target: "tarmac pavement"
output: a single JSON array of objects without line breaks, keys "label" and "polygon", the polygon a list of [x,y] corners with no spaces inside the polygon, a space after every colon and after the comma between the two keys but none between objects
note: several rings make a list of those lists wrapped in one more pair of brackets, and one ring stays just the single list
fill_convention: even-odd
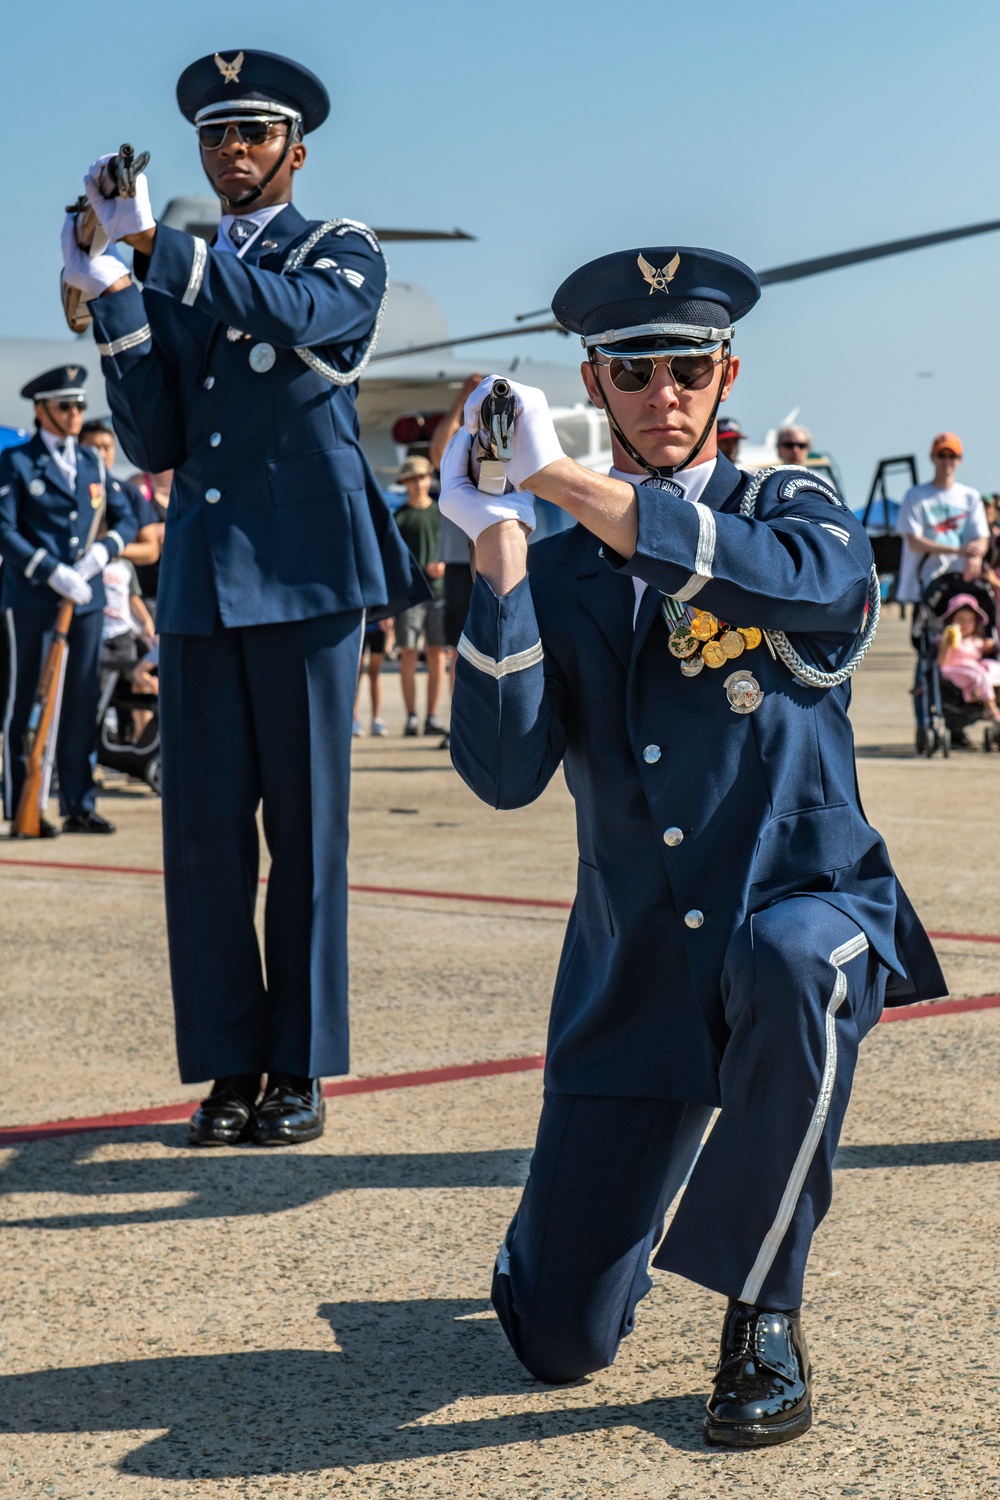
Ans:
[{"label": "tarmac pavement", "polygon": [[[775,1450],[736,1455],[704,1448],[700,1424],[723,1310],[722,1298],[660,1272],[613,1369],[556,1391],[533,1382],[511,1356],[487,1301],[492,1260],[526,1174],[540,1099],[546,1013],[577,864],[571,800],[560,777],[533,808],[500,815],[474,801],[433,739],[402,740],[394,679],[386,683],[392,739],[356,741],[351,853],[354,1078],[373,1081],[332,1099],[325,1138],[288,1152],[188,1150],[182,1121],[141,1118],[199,1093],[176,1082],[164,934],[158,802],[145,789],[111,778],[100,808],[120,825],[115,838],[0,845],[0,984],[8,1050],[0,1128],[134,1111],[135,1123],[26,1141],[0,1137],[0,1500],[30,1497],[469,1497],[707,1497],[994,1497],[1000,1492],[996,1249],[1000,1227],[1000,1008],[928,1012],[878,1027],[864,1047],[841,1150],[834,1207],[815,1240],[803,1313],[816,1371],[816,1427],[801,1441]],[[992,997],[1000,990],[994,810],[1000,785],[1000,755],[917,760],[907,691],[913,660],[900,622],[888,618],[855,686],[861,793],[940,952],[954,997]],[[377,1089],[375,1079],[506,1059],[519,1071]],[[529,905],[457,899],[510,896]]]}]

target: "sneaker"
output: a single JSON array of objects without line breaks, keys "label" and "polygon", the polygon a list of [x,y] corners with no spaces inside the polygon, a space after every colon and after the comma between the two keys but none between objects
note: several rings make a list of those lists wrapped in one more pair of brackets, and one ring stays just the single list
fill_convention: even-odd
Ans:
[{"label": "sneaker", "polygon": [[435,715],[429,714],[425,720],[424,729],[424,734],[428,736],[433,735],[442,735],[447,733],[447,726]]},{"label": "sneaker", "polygon": [[378,718],[372,719],[371,730],[372,737],[386,737],[389,732],[384,722]]},{"label": "sneaker", "polygon": [[440,750],[450,750],[450,732],[446,732],[437,747]]},{"label": "sneaker", "polygon": [[352,736],[357,737],[361,736],[363,732],[361,722],[356,718],[354,718],[352,724]]},{"label": "sneaker", "polygon": [[407,716],[403,732],[405,737],[416,737],[419,733],[419,724],[416,714],[411,714]]}]

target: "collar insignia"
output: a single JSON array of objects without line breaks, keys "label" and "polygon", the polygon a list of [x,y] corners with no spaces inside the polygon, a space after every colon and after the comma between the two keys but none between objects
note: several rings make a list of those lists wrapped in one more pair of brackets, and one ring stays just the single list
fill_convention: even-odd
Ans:
[{"label": "collar insignia", "polygon": [[649,285],[650,294],[658,291],[668,294],[668,283],[674,279],[680,264],[680,253],[678,252],[665,267],[658,269],[651,265],[640,252],[638,257],[637,264],[645,280]]},{"label": "collar insignia", "polygon": [[240,71],[244,63],[244,52],[241,50],[232,61],[228,63],[218,52],[214,56],[214,60],[226,84],[233,83],[238,83]]},{"label": "collar insignia", "polygon": [[79,372],[79,367],[67,366],[66,369],[66,376],[71,383],[77,379]]}]

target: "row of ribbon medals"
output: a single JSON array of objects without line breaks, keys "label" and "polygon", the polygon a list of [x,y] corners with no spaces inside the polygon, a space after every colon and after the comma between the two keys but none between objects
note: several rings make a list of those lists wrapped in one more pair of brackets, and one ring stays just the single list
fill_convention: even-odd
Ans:
[{"label": "row of ribbon medals", "polygon": [[[729,665],[746,652],[755,650],[766,638],[757,626],[730,626],[707,611],[687,607],[666,596],[661,607],[669,632],[668,649],[679,662],[681,672],[687,677],[697,676],[706,666],[715,669]],[[765,696],[749,670],[736,670],[726,679],[724,684],[731,709],[738,713],[753,712]]]}]

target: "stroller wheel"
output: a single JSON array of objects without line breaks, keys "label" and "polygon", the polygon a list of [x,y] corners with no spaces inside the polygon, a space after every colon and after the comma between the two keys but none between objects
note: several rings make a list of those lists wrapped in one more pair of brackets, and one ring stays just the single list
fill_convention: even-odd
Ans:
[{"label": "stroller wheel", "polygon": [[945,759],[949,757],[951,748],[951,733],[946,727],[941,733],[940,740],[942,755]]},{"label": "stroller wheel", "polygon": [[924,756],[927,752],[928,735],[925,726],[919,726],[916,731],[915,743],[916,753]]},{"label": "stroller wheel", "polygon": [[143,778],[157,796],[161,796],[161,760],[159,755],[154,755],[149,758],[143,770]]}]

